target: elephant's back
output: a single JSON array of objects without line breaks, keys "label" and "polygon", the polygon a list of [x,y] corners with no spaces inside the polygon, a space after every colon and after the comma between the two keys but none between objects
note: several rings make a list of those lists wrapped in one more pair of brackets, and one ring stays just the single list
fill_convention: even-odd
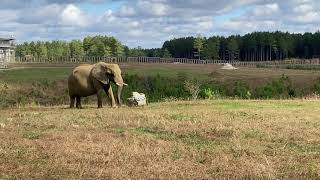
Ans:
[{"label": "elephant's back", "polygon": [[88,76],[90,73],[94,65],[88,64],[80,64],[80,65],[74,68],[72,73],[75,75],[77,74],[86,75]]},{"label": "elephant's back", "polygon": [[69,76],[68,81],[69,93],[75,95],[84,96],[88,96],[94,94],[95,94],[95,90],[92,85],[92,83],[90,77],[90,73],[93,66],[91,65],[80,65],[74,69],[71,75]]}]

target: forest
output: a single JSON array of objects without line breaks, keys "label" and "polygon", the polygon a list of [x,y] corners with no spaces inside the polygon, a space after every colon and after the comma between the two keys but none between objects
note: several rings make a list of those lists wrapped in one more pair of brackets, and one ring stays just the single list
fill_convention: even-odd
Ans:
[{"label": "forest", "polygon": [[135,57],[139,56],[158,57],[190,58],[191,59],[196,58],[208,60],[228,60],[251,61],[264,61],[281,60],[289,58],[302,58],[307,59],[320,57],[320,32],[302,34],[276,31],[277,32],[255,32],[244,35],[232,35],[228,37],[219,36],[205,37],[198,36],[196,37],[189,37],[175,38],[164,42],[161,48],[144,49],[140,47],[130,48],[122,43],[114,37],[102,36],[90,36],[86,37],[82,40],[62,41],[58,40],[45,42],[41,41],[33,42],[27,42],[17,45],[16,56],[20,57],[24,57],[28,56],[41,58],[56,57],[68,57],[91,56],[101,57],[104,56],[121,57],[125,56]]}]

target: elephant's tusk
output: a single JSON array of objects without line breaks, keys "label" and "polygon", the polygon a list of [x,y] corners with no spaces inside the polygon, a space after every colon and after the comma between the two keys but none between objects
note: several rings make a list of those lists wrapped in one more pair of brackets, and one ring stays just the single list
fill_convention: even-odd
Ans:
[{"label": "elephant's tusk", "polygon": [[121,85],[118,83],[116,83],[116,85],[121,86],[128,86],[128,84],[124,83]]}]

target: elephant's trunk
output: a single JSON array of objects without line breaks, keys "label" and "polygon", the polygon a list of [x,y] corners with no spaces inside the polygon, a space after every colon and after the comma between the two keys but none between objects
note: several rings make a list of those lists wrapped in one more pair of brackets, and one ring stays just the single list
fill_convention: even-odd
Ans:
[{"label": "elephant's trunk", "polygon": [[118,105],[121,106],[122,104],[121,99],[121,95],[123,87],[123,86],[127,86],[129,84],[124,83],[122,76],[120,75],[121,76],[116,76],[114,79],[114,81],[118,88],[117,95],[117,99],[116,97]]},{"label": "elephant's trunk", "polygon": [[117,100],[118,106],[122,106],[121,98],[121,94],[122,92],[123,86],[118,86],[117,93]]}]

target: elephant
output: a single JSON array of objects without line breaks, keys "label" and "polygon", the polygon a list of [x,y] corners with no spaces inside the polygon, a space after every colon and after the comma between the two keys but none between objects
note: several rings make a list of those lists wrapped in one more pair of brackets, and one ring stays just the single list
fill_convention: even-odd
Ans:
[{"label": "elephant", "polygon": [[95,64],[83,64],[75,67],[72,73],[68,79],[68,87],[70,99],[70,108],[74,108],[74,104],[76,100],[76,108],[82,108],[81,103],[81,97],[85,97],[90,96],[96,94],[97,96],[97,100],[98,108],[102,108],[102,99],[101,92],[105,92],[111,100],[111,107],[117,107],[115,101],[112,89],[111,82],[117,85],[118,89],[117,90],[117,103],[120,107],[122,105],[121,98],[121,94],[123,87],[127,85],[123,80],[121,73],[121,70],[118,64],[108,64],[104,62],[99,62]]}]

